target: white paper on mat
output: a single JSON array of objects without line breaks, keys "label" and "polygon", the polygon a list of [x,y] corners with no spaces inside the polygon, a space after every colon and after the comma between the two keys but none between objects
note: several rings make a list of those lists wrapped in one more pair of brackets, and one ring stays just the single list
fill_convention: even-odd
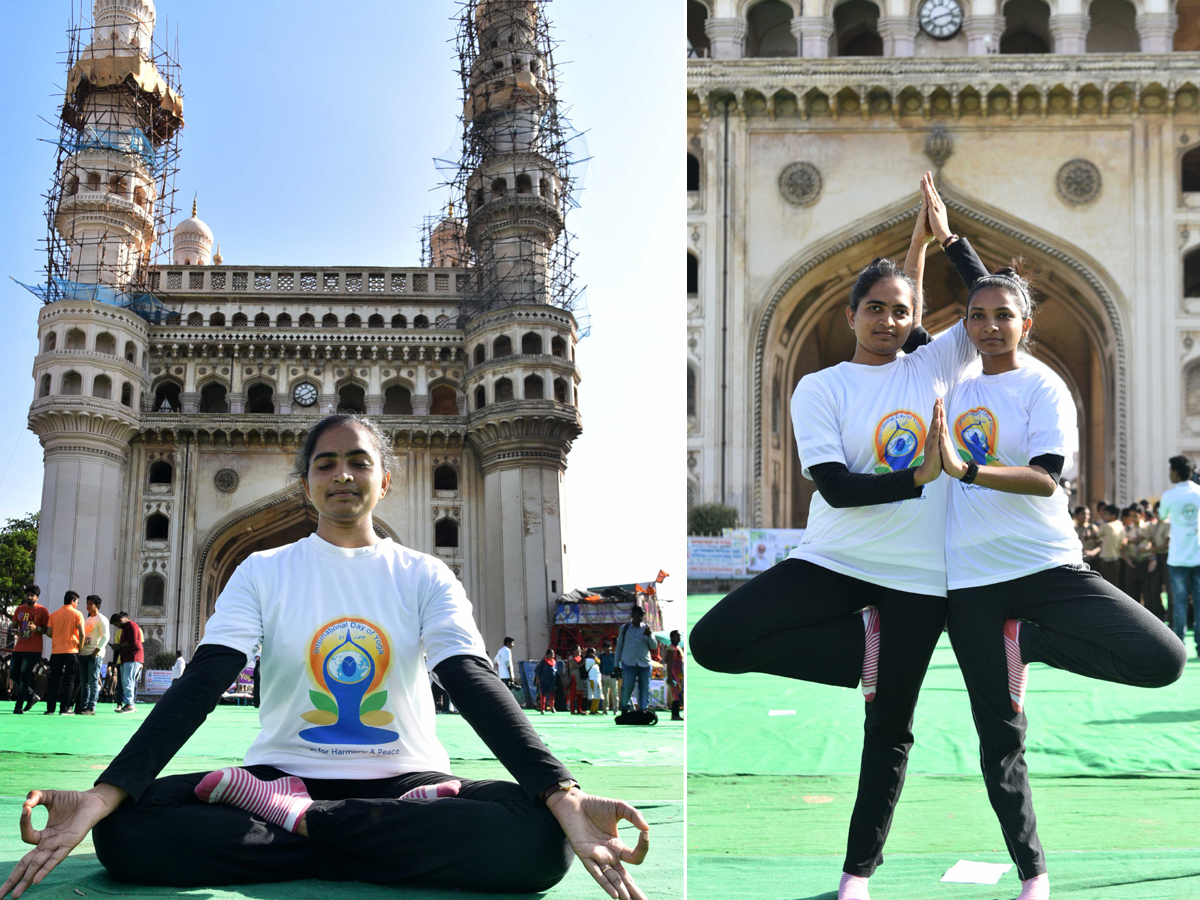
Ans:
[{"label": "white paper on mat", "polygon": [[963,860],[959,860],[945,874],[940,880],[946,882],[992,885],[997,884],[1002,875],[1012,868],[1012,864],[1002,864]]},{"label": "white paper on mat", "polygon": [[796,710],[769,710],[768,716],[783,716],[796,715]]}]

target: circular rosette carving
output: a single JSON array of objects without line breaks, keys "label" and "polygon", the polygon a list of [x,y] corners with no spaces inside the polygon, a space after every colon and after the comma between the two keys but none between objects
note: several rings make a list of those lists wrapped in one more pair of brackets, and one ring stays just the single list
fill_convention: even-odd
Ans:
[{"label": "circular rosette carving", "polygon": [[1088,160],[1074,159],[1064,164],[1059,170],[1056,181],[1057,190],[1062,198],[1070,203],[1078,205],[1085,204],[1094,200],[1100,191],[1102,183],[1101,174],[1098,168]]},{"label": "circular rosette carving", "polygon": [[239,477],[235,470],[227,468],[218,471],[214,477],[214,483],[217,489],[224,493],[231,493],[237,489],[239,482]]},{"label": "circular rosette carving", "polygon": [[808,162],[796,162],[785,167],[779,177],[779,189],[782,196],[789,204],[802,207],[811,206],[820,198],[823,183],[819,170]]}]

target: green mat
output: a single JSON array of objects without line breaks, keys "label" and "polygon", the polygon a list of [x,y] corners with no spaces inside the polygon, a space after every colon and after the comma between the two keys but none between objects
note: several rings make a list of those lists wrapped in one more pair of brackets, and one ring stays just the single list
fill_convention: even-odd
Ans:
[{"label": "green mat", "polygon": [[[1192,658],[1181,681],[1167,688],[1150,691],[1094,681],[1040,665],[1031,666],[1026,706],[1030,721],[1026,757],[1055,896],[1133,899],[1200,897],[1200,728],[1200,664]],[[862,744],[862,700],[860,692],[755,674],[731,676],[689,668],[688,801],[689,898],[832,898],[840,871]],[[978,769],[978,747],[963,679],[944,635],[924,683],[914,722],[915,745],[882,866],[871,882],[873,895],[884,898],[1012,898],[1020,889],[1012,871],[995,887],[938,883],[942,875],[958,858],[1010,862]],[[694,624],[720,597],[689,596],[689,624]]]},{"label": "green mat", "polygon": [[[640,809],[652,827],[652,851],[644,864],[635,870],[635,879],[651,897],[682,898],[684,873],[684,736],[683,723],[663,721],[653,728],[617,728],[610,717],[531,714],[530,719],[548,745],[590,792],[629,800]],[[20,841],[17,824],[21,802],[31,787],[86,789],[125,743],[149,709],[121,717],[104,708],[94,717],[43,716],[38,712],[15,718],[5,705],[0,720],[0,881],[29,848]],[[222,888],[178,890],[132,886],[111,880],[96,861],[90,836],[43,882],[25,896],[72,900],[82,895],[147,897],[256,898],[287,900],[400,896],[430,900],[475,896],[469,892],[387,888],[351,883],[307,881]],[[256,709],[222,706],[214,712],[163,773],[204,771],[238,762],[258,729]],[[438,736],[451,756],[453,773],[468,778],[509,778],[462,717],[443,715],[437,718]],[[578,863],[557,887],[539,896],[552,900],[571,900],[605,896]],[[624,825],[621,832],[631,847],[636,838],[636,829]],[[35,828],[45,823],[45,812],[35,812]],[[488,894],[479,897],[503,898],[510,895]],[[136,852],[153,852],[150,846]]]}]

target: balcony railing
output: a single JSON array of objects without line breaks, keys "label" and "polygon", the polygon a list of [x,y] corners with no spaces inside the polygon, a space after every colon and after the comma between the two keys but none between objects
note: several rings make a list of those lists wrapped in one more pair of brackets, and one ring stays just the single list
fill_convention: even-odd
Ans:
[{"label": "balcony railing", "polygon": [[369,297],[439,299],[462,294],[468,287],[469,270],[460,268],[430,268],[407,269],[359,267],[327,268],[224,266],[159,266],[151,274],[152,283],[157,278],[157,292],[165,295],[184,294],[219,294],[225,296],[244,295],[301,298],[320,295],[322,301],[337,299],[356,300]]}]

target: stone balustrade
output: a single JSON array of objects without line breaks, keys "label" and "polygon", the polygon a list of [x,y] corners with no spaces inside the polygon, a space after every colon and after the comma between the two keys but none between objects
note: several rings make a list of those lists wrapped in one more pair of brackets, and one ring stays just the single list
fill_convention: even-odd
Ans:
[{"label": "stone balustrade", "polygon": [[323,301],[336,298],[357,299],[364,297],[431,299],[435,300],[460,295],[467,290],[469,270],[460,268],[391,268],[369,267],[309,268],[296,267],[286,268],[224,265],[216,266],[171,266],[159,265],[150,274],[151,288],[166,300],[177,295],[202,294],[218,294],[224,297],[250,296],[266,298],[320,296]]}]

